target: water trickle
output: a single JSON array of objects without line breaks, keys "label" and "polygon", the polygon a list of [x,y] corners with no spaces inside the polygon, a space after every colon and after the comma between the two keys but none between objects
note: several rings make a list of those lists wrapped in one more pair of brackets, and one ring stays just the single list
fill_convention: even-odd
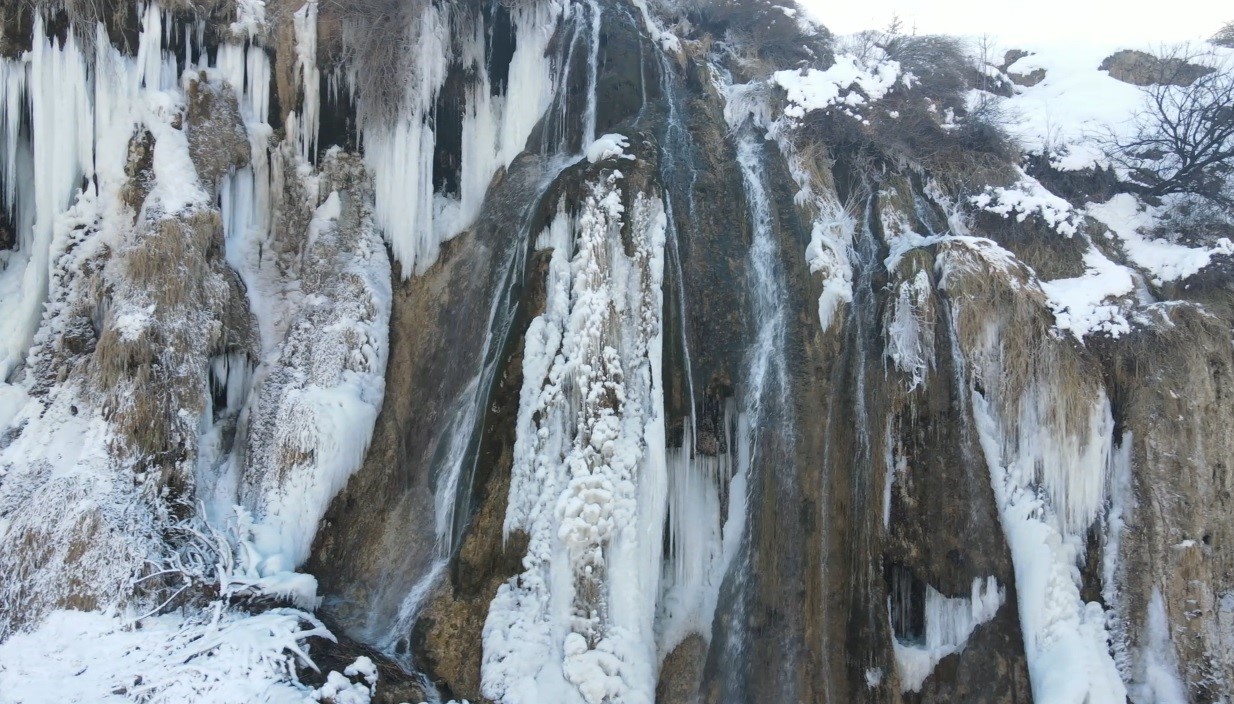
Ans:
[{"label": "water trickle", "polygon": [[490,306],[489,321],[481,358],[481,367],[454,404],[439,446],[444,449],[434,459],[432,468],[436,539],[431,562],[424,574],[416,579],[401,602],[396,619],[386,627],[376,643],[387,653],[407,666],[411,664],[409,652],[399,652],[397,643],[406,638],[432,588],[445,573],[447,565],[459,547],[470,522],[486,407],[499,379],[498,374],[509,350],[522,294],[535,214],[553,183],[563,170],[578,160],[574,157],[559,157],[544,164],[542,177],[520,216],[518,236],[510,242],[502,258],[507,262]]},{"label": "water trickle", "polygon": [[[788,295],[780,252],[776,237],[776,225],[765,172],[763,142],[758,129],[747,121],[737,127],[737,162],[740,168],[753,238],[747,259],[749,315],[755,329],[746,355],[745,386],[741,391],[736,449],[739,475],[750,488],[745,500],[751,508],[760,503],[764,486],[770,486],[780,496],[791,492],[794,484],[791,450],[793,445],[791,408],[787,404],[790,390],[785,356]],[[753,698],[749,666],[752,641],[752,610],[762,575],[756,575],[753,531],[745,531],[737,560],[730,570],[727,589],[731,603],[723,617],[723,659],[733,664],[720,675],[724,701],[747,701]],[[775,696],[795,699],[795,674],[800,642],[790,634],[780,635],[782,686]]]}]

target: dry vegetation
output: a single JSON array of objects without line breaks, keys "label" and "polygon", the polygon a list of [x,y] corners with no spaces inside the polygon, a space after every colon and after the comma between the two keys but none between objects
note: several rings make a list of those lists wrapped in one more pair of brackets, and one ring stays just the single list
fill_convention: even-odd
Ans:
[{"label": "dry vegetation", "polygon": [[805,64],[825,66],[831,61],[831,35],[823,28],[818,33],[805,32],[797,19],[804,12],[794,0],[699,0],[693,4],[685,3],[688,16],[696,19],[699,25],[716,37],[723,37],[728,44],[747,50],[768,67],[777,68],[789,68]]},{"label": "dry vegetation", "polygon": [[900,63],[902,71],[917,78],[909,88],[898,84],[879,102],[877,110],[870,111],[863,122],[833,111],[813,111],[802,122],[805,137],[832,145],[835,152],[876,169],[881,163],[924,171],[954,196],[968,195],[990,184],[1004,185],[1014,178],[1014,165],[1021,159],[1017,147],[1004,128],[1005,119],[994,102],[985,102],[967,110],[965,96],[976,73],[961,41],[952,37],[903,35],[869,31],[858,36],[843,49],[866,60],[882,56]]},{"label": "dry vegetation", "polygon": [[412,49],[412,40],[416,36],[419,19],[426,5],[426,0],[322,0],[322,13],[339,24],[342,43],[341,63],[349,67],[359,104],[358,119],[362,122],[379,122],[391,119],[402,106],[415,53]]},{"label": "dry vegetation", "polygon": [[1024,394],[1035,387],[1049,399],[1045,421],[1077,438],[1085,436],[1090,409],[1102,390],[1101,376],[1094,367],[1095,360],[1081,348],[1051,333],[1054,320],[1034,273],[1018,262],[1009,268],[994,262],[964,243],[945,243],[939,247],[938,264],[944,274],[939,287],[944,290],[958,344],[973,367],[969,370],[977,388],[995,405],[1001,418],[1017,418]]}]

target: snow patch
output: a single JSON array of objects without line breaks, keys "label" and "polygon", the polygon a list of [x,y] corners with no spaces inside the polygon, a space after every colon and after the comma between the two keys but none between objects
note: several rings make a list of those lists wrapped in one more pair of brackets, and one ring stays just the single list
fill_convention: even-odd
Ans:
[{"label": "snow patch", "polygon": [[1052,193],[1037,181],[1021,171],[1021,180],[1010,188],[998,187],[989,187],[982,193],[970,198],[971,203],[977,208],[1008,218],[1014,216],[1017,222],[1023,222],[1030,216],[1038,216],[1052,229],[1067,237],[1072,237],[1079,231],[1080,219],[1066,200]]},{"label": "snow patch", "polygon": [[97,612],[56,611],[32,632],[16,634],[0,645],[0,686],[5,700],[27,704],[58,704],[64,702],[117,702],[135,700],[151,702],[269,702],[314,704],[318,699],[294,677],[296,664],[314,668],[304,641],[313,636],[334,639],[319,620],[306,612],[290,609],[276,609],[252,615],[217,602],[212,608],[187,616],[173,614],[134,621]]},{"label": "snow patch", "polygon": [[611,158],[634,160],[634,156],[625,153],[625,149],[629,146],[629,141],[626,136],[619,134],[607,134],[598,138],[589,145],[585,151],[585,155],[588,161],[593,164]]},{"label": "snow patch", "polygon": [[1189,247],[1157,238],[1151,238],[1141,233],[1155,226],[1158,209],[1144,207],[1131,194],[1118,194],[1105,203],[1088,205],[1087,213],[1107,226],[1120,243],[1131,261],[1150,275],[1156,286],[1190,277],[1209,265],[1215,255],[1234,255],[1234,242],[1227,238],[1220,238],[1213,247]]},{"label": "snow patch", "polygon": [[784,114],[791,119],[799,119],[809,112],[837,107],[852,115],[852,109],[879,100],[901,80],[900,64],[896,61],[884,60],[869,66],[862,65],[855,56],[842,54],[835,57],[835,63],[827,70],[809,69],[776,71],[770,80],[785,91],[789,104],[784,110]]},{"label": "snow patch", "polygon": [[1058,330],[1068,332],[1081,341],[1090,334],[1103,333],[1116,338],[1131,331],[1130,325],[1117,299],[1135,291],[1135,280],[1130,270],[1111,261],[1091,244],[1083,259],[1086,266],[1085,273],[1078,277],[1041,282],[1041,287],[1048,298],[1049,305],[1055,316],[1055,326]]}]

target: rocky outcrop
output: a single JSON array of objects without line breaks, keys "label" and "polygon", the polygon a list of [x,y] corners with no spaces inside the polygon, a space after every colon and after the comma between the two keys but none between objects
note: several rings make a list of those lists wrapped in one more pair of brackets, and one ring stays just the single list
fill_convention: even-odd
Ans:
[{"label": "rocky outcrop", "polygon": [[1100,63],[1099,70],[1108,71],[1112,78],[1137,86],[1161,85],[1188,86],[1201,77],[1213,72],[1213,68],[1188,62],[1181,58],[1165,55],[1156,55],[1136,50],[1122,50],[1107,57]]},{"label": "rocky outcrop", "polygon": [[1011,66],[1021,59],[1032,55],[1031,52],[1018,49],[1013,49],[1006,52],[1000,71],[1006,75],[1017,86],[1030,87],[1038,84],[1046,78],[1046,69],[1039,68],[1026,73],[1010,71]]}]

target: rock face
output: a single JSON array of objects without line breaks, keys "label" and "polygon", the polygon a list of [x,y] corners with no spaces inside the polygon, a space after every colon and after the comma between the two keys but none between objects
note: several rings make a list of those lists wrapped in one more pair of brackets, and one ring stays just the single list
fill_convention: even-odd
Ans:
[{"label": "rock face", "polygon": [[1030,87],[1038,84],[1045,79],[1046,73],[1045,69],[1039,68],[1027,73],[1017,73],[1009,71],[1010,67],[1021,59],[1031,55],[1031,53],[1023,50],[1013,49],[1006,52],[1002,65],[1000,69],[1014,83],[1019,86]]},{"label": "rock face", "polygon": [[[795,6],[714,0],[680,15],[675,3],[555,0],[330,4],[298,1],[133,5],[0,8],[0,168],[0,240],[7,267],[30,267],[28,286],[4,271],[4,433],[0,438],[0,638],[35,627],[56,609],[317,609],[342,641],[312,640],[320,668],[282,668],[301,695],[343,702],[338,676],[363,657],[378,661],[378,686],[352,668],[346,681],[377,701],[723,704],[742,701],[839,702],[1223,701],[1234,680],[1234,474],[1229,242],[1201,232],[1202,274],[1163,280],[1121,246],[1064,177],[1043,186],[963,107],[966,89],[911,80],[913,53],[888,41],[860,57],[839,53],[825,30],[795,21]],[[1099,300],[1105,332],[1075,332],[1079,304],[1058,295],[1114,268],[1127,278],[1126,291]],[[1196,79],[1199,68],[1120,51],[1101,68],[1135,85]],[[71,437],[89,448],[79,459],[48,448]],[[44,145],[70,129],[81,154]],[[45,110],[60,83],[79,93]],[[1040,70],[1010,79],[1029,87],[1045,78]],[[217,547],[193,542],[220,524]],[[89,53],[80,27],[100,23]],[[1009,51],[1000,71],[1028,55]]]},{"label": "rock face", "polygon": [[1106,57],[1099,66],[1100,70],[1107,71],[1115,79],[1138,86],[1161,85],[1188,86],[1201,77],[1215,70],[1210,67],[1189,63],[1180,58],[1156,56],[1143,51],[1131,50],[1123,50]]}]

